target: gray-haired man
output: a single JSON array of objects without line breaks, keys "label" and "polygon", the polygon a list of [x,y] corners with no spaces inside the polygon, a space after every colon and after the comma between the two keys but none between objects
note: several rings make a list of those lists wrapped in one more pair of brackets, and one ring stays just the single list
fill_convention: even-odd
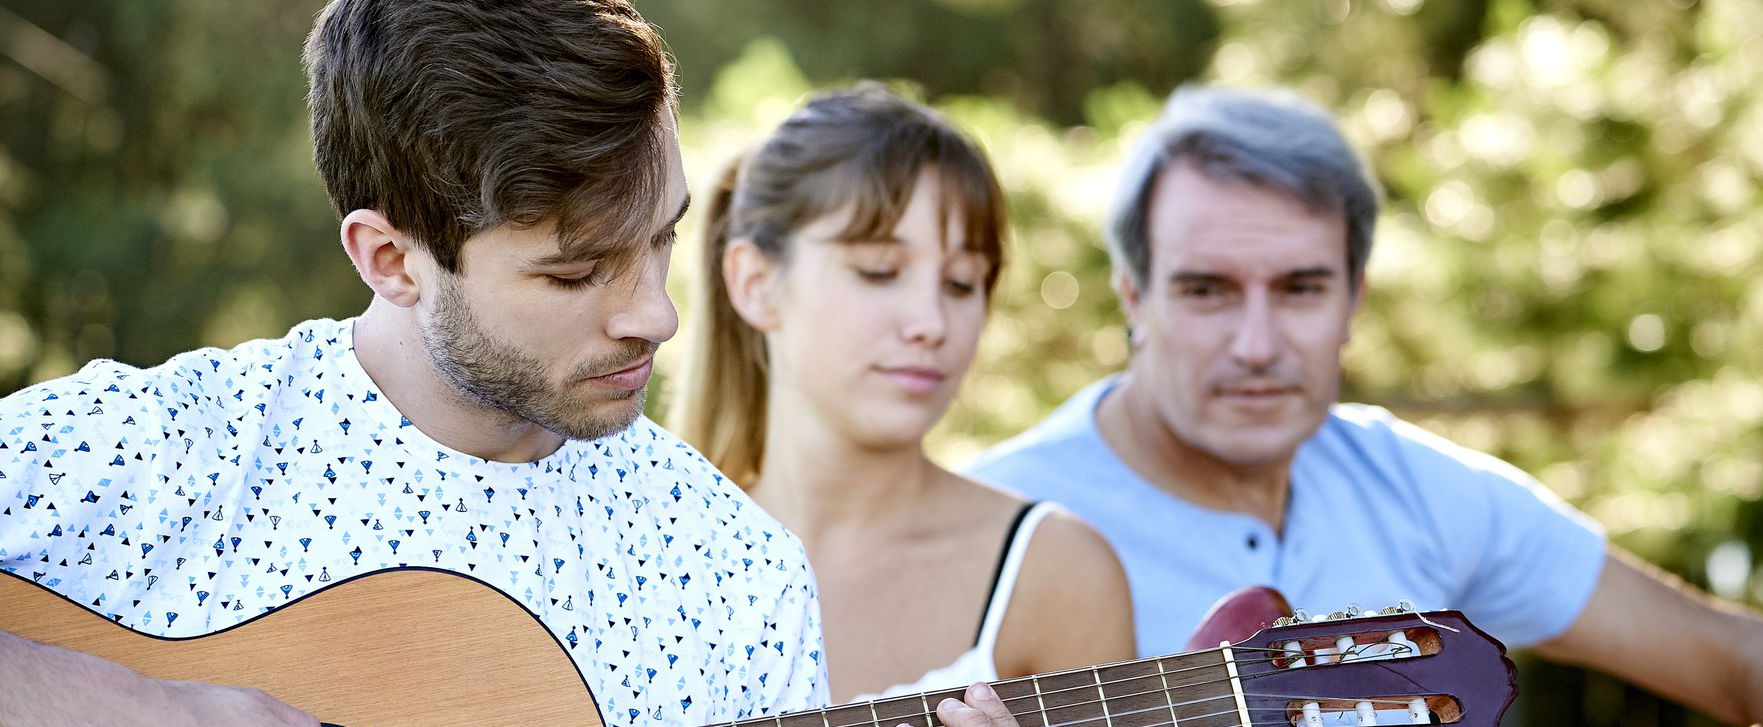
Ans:
[{"label": "gray-haired man", "polygon": [[1361,301],[1377,206],[1376,186],[1324,111],[1289,96],[1190,87],[1177,92],[1129,158],[1109,225],[1116,284],[1133,330],[1129,368],[1078,393],[1043,423],[986,453],[970,470],[979,477],[1069,506],[1110,538],[1129,574],[1142,654],[1178,652],[1210,603],[1239,586],[1271,583],[1298,604],[1320,609],[1411,601],[1423,608],[1456,608],[1511,646],[1535,645],[1545,656],[1600,667],[1734,723],[1763,719],[1763,621],[1722,606],[1606,545],[1598,528],[1514,467],[1428,434],[1376,407],[1339,404],[1340,354]]}]

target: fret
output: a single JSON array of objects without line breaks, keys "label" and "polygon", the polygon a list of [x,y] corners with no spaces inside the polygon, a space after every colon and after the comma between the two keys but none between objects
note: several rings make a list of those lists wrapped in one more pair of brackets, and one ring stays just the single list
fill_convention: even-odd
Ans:
[{"label": "fret", "polygon": [[1107,727],[1106,718],[1100,691],[1090,670],[1080,670],[1040,676],[1038,680],[1042,702],[1045,706],[1046,724],[1050,727]]},{"label": "fret", "polygon": [[1170,727],[1173,711],[1157,664],[1149,659],[1100,667],[1093,671],[1098,688],[1105,700],[1105,727]]},{"label": "fret", "polygon": [[1110,712],[1108,696],[1102,680],[1101,671],[1092,668],[1091,673],[1096,685],[1098,693],[1101,695],[1101,703],[1104,721],[1107,727],[1115,727],[1112,716]]},{"label": "fret", "polygon": [[932,727],[931,714],[934,710],[921,696],[910,696],[877,700],[869,704],[876,723],[882,727],[895,727],[904,723],[916,727]]},{"label": "fret", "polygon": [[1220,651],[1214,650],[1164,657],[1157,660],[1160,678],[1168,684],[1166,699],[1178,714],[1181,727],[1225,727],[1238,724],[1230,678]]},{"label": "fret", "polygon": [[1031,682],[1034,688],[1037,710],[1040,714],[1043,727],[1051,727],[1051,722],[1046,710],[1046,706],[1039,682],[1038,677],[1031,677]]},{"label": "fret", "polygon": [[1170,687],[1167,678],[1167,674],[1163,667],[1163,660],[1159,658],[1153,660],[1155,663],[1161,688],[1170,713],[1171,727],[1180,727],[1181,721],[1177,712],[1173,697],[1170,693]]},{"label": "fret", "polygon": [[1038,692],[1033,679],[1015,679],[992,683],[992,687],[1012,714],[1023,727],[1044,727],[1046,723]]},{"label": "fret", "polygon": [[792,713],[780,716],[776,718],[777,727],[826,727],[824,716],[819,710]]},{"label": "fret", "polygon": [[824,727],[873,727],[876,723],[876,717],[868,702],[843,705],[827,709],[824,713]]},{"label": "fret", "polygon": [[965,687],[960,687],[925,693],[923,698],[929,706],[933,719],[933,726],[941,725],[940,719],[934,719],[935,707],[946,699],[964,700],[965,694]]}]

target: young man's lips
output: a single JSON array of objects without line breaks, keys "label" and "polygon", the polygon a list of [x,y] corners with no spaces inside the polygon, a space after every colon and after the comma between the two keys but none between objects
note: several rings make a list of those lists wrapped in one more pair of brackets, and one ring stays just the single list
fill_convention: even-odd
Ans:
[{"label": "young man's lips", "polygon": [[641,363],[626,369],[596,377],[589,380],[622,390],[635,390],[644,386],[651,376],[653,357],[643,359]]}]

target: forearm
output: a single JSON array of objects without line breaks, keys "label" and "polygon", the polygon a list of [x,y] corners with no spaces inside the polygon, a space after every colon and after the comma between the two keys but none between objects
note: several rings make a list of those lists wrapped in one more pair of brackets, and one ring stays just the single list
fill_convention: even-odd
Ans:
[{"label": "forearm", "polygon": [[35,643],[8,633],[0,632],[0,723],[12,727],[35,725],[121,724],[135,722],[138,707],[164,699],[158,692],[158,684],[121,665],[84,654]]},{"label": "forearm", "polygon": [[[1668,616],[1678,622],[1673,634],[1683,645],[1678,649],[1656,649],[1657,664],[1675,664],[1669,668],[1632,668],[1633,680],[1666,697],[1671,697],[1726,724],[1747,725],[1763,723],[1763,618],[1740,605],[1720,601],[1665,574],[1656,576],[1703,606],[1699,610]],[[1647,628],[1644,620],[1633,627]]]},{"label": "forearm", "polygon": [[1577,622],[1562,636],[1536,647],[1544,657],[1603,670],[1729,724],[1746,725],[1763,722],[1763,619],[1749,609],[1713,598],[1675,577],[1620,551],[1613,551],[1597,588]]},{"label": "forearm", "polygon": [[1733,661],[1741,666],[1735,669],[1727,689],[1729,703],[1741,711],[1734,723],[1744,725],[1763,725],[1763,622],[1753,614],[1741,614],[1736,616],[1738,633],[1744,635],[1729,642],[1728,647],[1734,652]]}]

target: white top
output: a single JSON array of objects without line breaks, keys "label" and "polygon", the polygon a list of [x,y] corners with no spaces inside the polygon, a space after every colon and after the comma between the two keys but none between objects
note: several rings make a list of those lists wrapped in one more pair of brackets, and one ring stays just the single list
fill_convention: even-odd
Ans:
[{"label": "white top", "polygon": [[453,450],[426,437],[382,395],[354,357],[351,321],[316,320],[299,325],[282,339],[249,342],[231,350],[202,349],[145,370],[97,360],[75,374],[0,398],[0,569],[28,578],[130,628],[152,635],[182,637],[213,633],[351,576],[416,565],[467,574],[526,606],[567,648],[609,725],[699,725],[816,706],[826,702],[817,603],[805,553],[798,542],[686,444],[645,419],[606,439],[567,442],[553,454],[528,464],[486,461]]},{"label": "white top", "polygon": [[868,694],[853,698],[854,702],[968,686],[976,681],[993,682],[999,679],[995,658],[995,646],[1028,546],[1039,523],[1047,516],[1060,508],[1053,502],[1038,502],[1024,507],[1011,528],[975,644],[949,665],[928,671],[914,682],[892,686],[878,694]]}]

